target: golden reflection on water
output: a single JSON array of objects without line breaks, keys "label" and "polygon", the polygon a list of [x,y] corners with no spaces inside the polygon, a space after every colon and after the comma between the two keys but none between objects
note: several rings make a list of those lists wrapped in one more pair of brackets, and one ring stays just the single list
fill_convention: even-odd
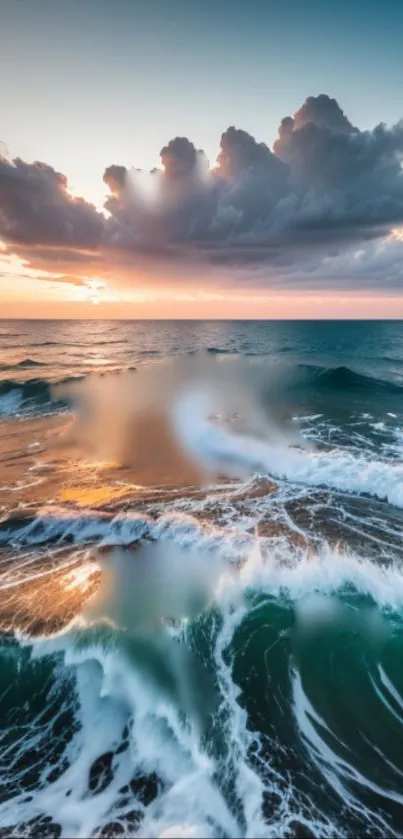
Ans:
[{"label": "golden reflection on water", "polygon": [[103,485],[95,487],[67,487],[60,490],[59,496],[59,500],[65,502],[73,502],[83,507],[96,506],[108,503],[124,496],[132,491],[132,487],[128,486],[123,486]]}]

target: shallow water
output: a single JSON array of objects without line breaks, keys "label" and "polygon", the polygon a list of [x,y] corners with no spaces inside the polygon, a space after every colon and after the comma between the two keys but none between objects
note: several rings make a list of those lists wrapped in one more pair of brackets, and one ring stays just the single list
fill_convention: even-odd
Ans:
[{"label": "shallow water", "polygon": [[83,836],[403,836],[403,689],[402,652],[403,582],[401,537],[403,518],[403,327],[400,322],[208,323],[7,322],[0,322],[0,537],[1,628],[0,667],[0,835]]}]

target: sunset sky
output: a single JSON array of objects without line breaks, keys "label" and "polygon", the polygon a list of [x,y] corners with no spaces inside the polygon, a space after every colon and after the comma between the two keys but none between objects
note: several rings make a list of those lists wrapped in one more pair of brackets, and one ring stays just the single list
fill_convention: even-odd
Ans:
[{"label": "sunset sky", "polygon": [[0,7],[0,75],[2,82],[0,141],[0,317],[192,318],[403,317],[403,0],[129,0],[2,0]]}]

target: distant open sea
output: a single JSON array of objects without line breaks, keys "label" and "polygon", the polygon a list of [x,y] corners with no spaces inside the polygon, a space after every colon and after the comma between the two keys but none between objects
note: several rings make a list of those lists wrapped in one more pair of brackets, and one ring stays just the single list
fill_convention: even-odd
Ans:
[{"label": "distant open sea", "polygon": [[0,837],[310,837],[403,836],[403,321],[4,321],[0,322]]}]

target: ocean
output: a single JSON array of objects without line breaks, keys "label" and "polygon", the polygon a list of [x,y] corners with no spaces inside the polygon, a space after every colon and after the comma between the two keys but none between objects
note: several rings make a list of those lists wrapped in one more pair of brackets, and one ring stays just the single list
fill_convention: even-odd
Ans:
[{"label": "ocean", "polygon": [[308,837],[403,836],[403,323],[395,321],[214,322],[182,321],[0,321],[0,837]]}]

